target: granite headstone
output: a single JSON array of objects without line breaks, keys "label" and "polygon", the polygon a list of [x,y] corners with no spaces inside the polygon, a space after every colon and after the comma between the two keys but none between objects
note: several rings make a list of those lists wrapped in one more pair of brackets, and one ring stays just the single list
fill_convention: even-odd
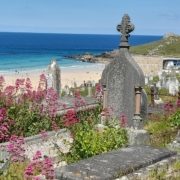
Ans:
[{"label": "granite headstone", "polygon": [[[129,126],[133,125],[133,121],[132,120],[134,115],[135,109],[135,87],[143,87],[145,84],[145,80],[143,72],[141,69],[132,57],[129,51],[128,37],[131,36],[128,34],[134,30],[134,26],[130,21],[130,17],[126,14],[125,14],[122,19],[122,20],[121,24],[117,26],[117,30],[121,32],[121,42],[119,46],[119,51],[118,55],[104,70],[102,74],[101,81],[101,85],[106,85],[108,93],[107,94],[107,106],[113,109],[113,116],[119,119],[120,114],[122,113],[126,114],[126,115],[128,119],[128,124]],[[143,107],[143,111],[141,111],[143,117],[146,117],[145,116],[147,112],[147,96],[144,91],[142,91],[143,95],[142,96]]]}]

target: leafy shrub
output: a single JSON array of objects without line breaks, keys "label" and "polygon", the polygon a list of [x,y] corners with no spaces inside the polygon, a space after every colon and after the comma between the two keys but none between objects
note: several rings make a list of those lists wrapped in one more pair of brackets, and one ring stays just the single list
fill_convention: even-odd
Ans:
[{"label": "leafy shrub", "polygon": [[14,119],[15,124],[14,122],[13,128],[11,133],[14,134],[18,135],[22,135],[26,137],[29,136],[37,134],[42,130],[50,130],[51,128],[51,123],[50,119],[46,116],[41,115],[37,108],[32,111],[26,106],[17,105],[15,106],[11,106],[8,111],[8,114],[11,119]]},{"label": "leafy shrub", "polygon": [[65,156],[66,161],[71,162],[77,161],[81,159],[87,158],[95,155],[115,149],[121,147],[127,143],[127,135],[125,129],[119,128],[108,127],[103,130],[102,132],[95,129],[94,129],[92,125],[87,123],[88,122],[82,122],[84,123],[76,124],[74,127],[73,132],[74,140],[71,151],[66,155]]},{"label": "leafy shrub", "polygon": [[171,125],[177,128],[180,128],[180,110],[179,110],[174,114],[169,118],[169,119],[171,123]]},{"label": "leafy shrub", "polygon": [[157,83],[159,81],[159,77],[158,76],[154,76],[152,82],[153,83]]}]

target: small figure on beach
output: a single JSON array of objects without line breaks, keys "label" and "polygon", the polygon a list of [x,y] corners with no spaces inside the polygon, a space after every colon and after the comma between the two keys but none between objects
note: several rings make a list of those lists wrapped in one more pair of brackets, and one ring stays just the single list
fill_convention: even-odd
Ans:
[{"label": "small figure on beach", "polygon": [[84,83],[84,87],[87,87],[87,84],[85,80]]}]

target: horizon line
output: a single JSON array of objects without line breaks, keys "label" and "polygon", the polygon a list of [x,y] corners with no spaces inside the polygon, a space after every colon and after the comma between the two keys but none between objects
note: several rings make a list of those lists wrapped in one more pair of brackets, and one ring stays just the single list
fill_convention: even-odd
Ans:
[{"label": "horizon line", "polygon": [[[17,33],[32,34],[59,34],[74,35],[121,35],[118,33],[106,33],[108,34],[102,33],[103,34],[97,33],[98,34],[94,33],[72,33],[56,32],[36,32],[20,31],[0,31],[0,33]],[[138,36],[163,36],[165,35],[161,35],[145,34],[131,34],[132,37],[132,35],[135,36],[133,35]]]}]

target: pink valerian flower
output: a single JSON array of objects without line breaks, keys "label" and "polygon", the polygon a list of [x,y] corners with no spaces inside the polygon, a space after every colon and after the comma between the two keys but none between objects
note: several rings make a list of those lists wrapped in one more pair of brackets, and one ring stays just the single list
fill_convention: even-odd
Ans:
[{"label": "pink valerian flower", "polygon": [[25,82],[25,79],[16,79],[15,85],[16,89],[17,90],[23,87]]},{"label": "pink valerian flower", "polygon": [[33,100],[33,91],[30,89],[26,89],[25,93],[23,95],[24,100],[28,100],[32,102]]},{"label": "pink valerian flower", "polygon": [[108,118],[112,116],[113,109],[109,107],[108,108],[104,108],[101,114],[103,114],[103,116],[106,116]]},{"label": "pink valerian flower", "polygon": [[7,146],[7,152],[9,152],[11,157],[11,160],[14,162],[21,162],[25,160],[25,152],[24,145],[25,141],[24,143],[24,139],[23,137],[19,137],[14,135],[12,136],[11,137],[9,143]]},{"label": "pink valerian flower", "polygon": [[42,160],[41,160],[37,159],[39,160],[34,160],[29,163],[24,172],[24,178],[28,180],[34,180],[38,178],[38,174],[39,176],[42,172],[42,167],[43,169],[42,164]]},{"label": "pink valerian flower", "polygon": [[10,134],[9,129],[10,129],[9,125],[5,122],[6,123],[1,123],[0,128],[0,142],[4,142],[8,140],[10,136]]},{"label": "pink valerian flower", "polygon": [[16,87],[14,86],[7,86],[4,91],[5,96],[11,97],[14,96]]},{"label": "pink valerian flower", "polygon": [[66,109],[67,107],[67,105],[66,104],[62,104],[63,109]]},{"label": "pink valerian flower", "polygon": [[43,130],[43,131],[40,132],[41,137],[43,141],[47,140],[48,136],[48,133],[47,132]]},{"label": "pink valerian flower", "polygon": [[58,108],[58,96],[54,89],[53,88],[49,88],[47,91],[46,97],[47,109],[48,113],[51,118],[54,118],[56,116]]},{"label": "pink valerian flower", "polygon": [[127,122],[128,122],[127,116],[123,113],[121,113],[120,116],[120,126],[124,128],[127,126]]},{"label": "pink valerian flower", "polygon": [[40,77],[40,81],[46,81],[47,80],[45,74],[41,74]]},{"label": "pink valerian flower", "polygon": [[3,142],[8,141],[10,137],[10,128],[13,124],[13,120],[12,120],[7,117],[7,113],[5,108],[0,108],[0,143]]},{"label": "pink valerian flower", "polygon": [[55,177],[55,171],[53,166],[53,162],[51,158],[47,157],[46,156],[43,162],[43,164],[42,175],[46,175],[44,176],[49,180],[53,180]]},{"label": "pink valerian flower", "polygon": [[51,126],[52,130],[56,131],[59,130],[59,126],[57,124],[53,119],[51,122],[52,123]]},{"label": "pink valerian flower", "polygon": [[33,161],[37,160],[42,158],[42,155],[40,151],[36,151],[35,155],[33,157]]},{"label": "pink valerian flower", "polygon": [[46,156],[43,160],[42,157],[40,150],[39,152],[38,150],[34,156],[33,160],[29,163],[24,172],[24,175],[25,179],[29,180],[30,179],[37,180],[37,178],[40,178],[39,175],[43,175],[49,180],[53,180],[55,177],[55,173],[53,165],[53,162],[51,158],[47,157]]},{"label": "pink valerian flower", "polygon": [[39,90],[46,90],[47,88],[47,79],[45,75],[46,74],[41,74],[40,77],[40,79],[38,87]]},{"label": "pink valerian flower", "polygon": [[37,151],[33,157],[32,161],[29,163],[24,172],[24,175],[25,179],[29,180],[30,179],[35,179],[39,176],[35,176],[38,174],[38,175],[42,173],[43,166],[43,162],[42,155],[40,151]]},{"label": "pink valerian flower", "polygon": [[2,123],[2,119],[3,121],[6,116],[7,115],[6,110],[5,108],[0,108],[0,123]]},{"label": "pink valerian flower", "polygon": [[180,108],[180,99],[178,99],[176,103],[177,108]]},{"label": "pink valerian flower", "polygon": [[42,180],[42,178],[38,176],[35,176],[35,178],[34,176],[32,180]]},{"label": "pink valerian flower", "polygon": [[32,164],[31,164],[27,166],[24,172],[25,179],[26,178],[29,179],[27,178],[32,178],[33,174],[33,168]]},{"label": "pink valerian flower", "polygon": [[98,100],[102,100],[103,94],[103,88],[101,84],[99,83],[98,82],[95,86],[95,96]]},{"label": "pink valerian flower", "polygon": [[74,94],[75,97],[74,102],[74,108],[77,109],[78,108],[86,105],[86,103],[84,99],[85,98],[82,98],[79,91],[76,91]]},{"label": "pink valerian flower", "polygon": [[66,127],[74,125],[74,124],[79,122],[79,118],[78,120],[76,112],[75,110],[68,110],[64,116],[63,115],[64,122],[64,126],[66,126]]},{"label": "pink valerian flower", "polygon": [[25,84],[26,90],[31,90],[32,88],[32,84],[30,78],[26,78]]},{"label": "pink valerian flower", "polygon": [[32,94],[32,101],[33,101],[37,103],[43,102],[41,101],[45,98],[46,94],[46,91],[44,90],[38,89],[37,91],[33,91]]},{"label": "pink valerian flower", "polygon": [[168,102],[164,104],[164,110],[166,113],[170,113],[173,112],[174,108],[174,104],[173,106],[172,102]]}]

